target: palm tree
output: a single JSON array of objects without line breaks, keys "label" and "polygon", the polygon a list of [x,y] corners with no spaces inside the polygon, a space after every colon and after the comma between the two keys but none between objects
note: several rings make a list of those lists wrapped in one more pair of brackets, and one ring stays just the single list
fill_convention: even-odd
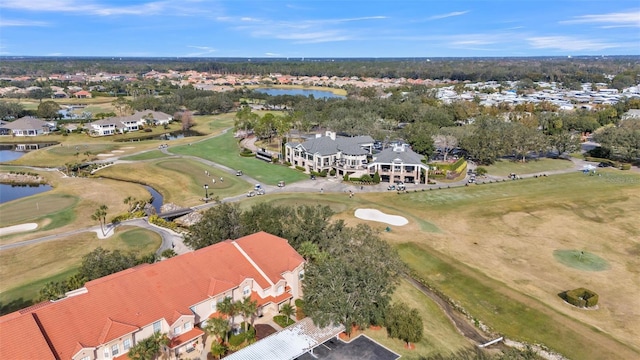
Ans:
[{"label": "palm tree", "polygon": [[133,207],[134,202],[135,204],[135,199],[131,196],[129,196],[125,198],[123,202],[125,205],[129,205],[129,211],[130,213]]},{"label": "palm tree", "polygon": [[238,314],[239,310],[238,303],[232,301],[232,298],[227,297],[217,305],[218,312],[224,315],[229,316],[231,323],[232,330],[234,326],[234,317]]},{"label": "palm tree", "polygon": [[253,326],[254,318],[258,308],[257,300],[253,300],[249,297],[245,297],[240,304],[240,312],[244,319],[244,331],[247,332],[247,319],[251,319],[251,326]]},{"label": "palm tree", "polygon": [[106,223],[106,217],[108,208],[107,206],[103,204],[97,209],[95,211],[93,215],[91,215],[91,219],[97,221],[99,221],[101,228],[103,236],[107,236],[106,235],[104,227]]},{"label": "palm tree", "polygon": [[288,326],[290,321],[293,322],[293,319],[292,321],[291,316],[295,313],[295,309],[288,303],[283,305],[282,305],[279,312],[284,316],[286,317],[286,323]]},{"label": "palm tree", "polygon": [[218,317],[214,317],[207,320],[205,327],[203,329],[207,334],[216,338],[218,343],[225,342],[227,341],[227,336],[230,330],[230,326],[228,320],[223,318]]},{"label": "palm tree", "polygon": [[152,336],[142,340],[129,349],[129,351],[127,355],[129,359],[136,360],[154,360],[162,348],[169,344],[170,340],[166,335],[157,332]]},{"label": "palm tree", "polygon": [[211,345],[211,353],[216,359],[220,359],[222,355],[226,354],[227,348],[224,344],[223,344],[219,342],[213,342]]}]

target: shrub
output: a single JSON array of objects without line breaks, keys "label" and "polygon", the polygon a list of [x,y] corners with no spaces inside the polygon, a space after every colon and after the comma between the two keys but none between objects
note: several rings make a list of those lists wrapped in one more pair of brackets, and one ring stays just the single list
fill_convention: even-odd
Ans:
[{"label": "shrub", "polygon": [[283,163],[287,166],[291,166],[291,163],[287,161],[286,161]]},{"label": "shrub", "polygon": [[378,184],[380,183],[381,179],[379,174],[378,171],[376,171],[373,176],[372,179],[373,183]]},{"label": "shrub", "polygon": [[476,171],[476,174],[480,176],[488,174],[487,173],[487,169],[483,167],[477,167],[475,171]]},{"label": "shrub", "polygon": [[[256,332],[254,327],[250,327],[246,332],[242,332],[236,335],[230,336],[228,344],[229,344],[229,350],[236,351],[243,347],[247,344],[253,342],[255,339]],[[243,327],[241,323],[241,330]]]},{"label": "shrub", "polygon": [[176,230],[178,226],[176,223],[169,221],[166,220],[157,216],[158,215],[153,215],[149,216],[149,222],[156,225],[174,230]]},{"label": "shrub", "polygon": [[436,167],[437,167],[438,170],[445,171],[450,171],[461,172],[467,165],[465,158],[461,158],[456,161],[457,162],[451,163],[436,163],[432,165]]},{"label": "shrub", "polygon": [[623,164],[620,166],[621,170],[630,170],[631,168],[631,164]]},{"label": "shrub", "polygon": [[349,181],[349,175],[347,174],[346,173],[343,177],[343,181]]},{"label": "shrub", "polygon": [[331,169],[329,173],[330,176],[334,176],[336,175],[336,171],[335,169]]},{"label": "shrub", "polygon": [[273,319],[278,325],[284,328],[294,323],[294,321],[290,318],[287,317],[283,315],[275,315]]},{"label": "shrub", "polygon": [[558,295],[569,303],[575,306],[580,307],[592,307],[597,305],[599,297],[598,294],[592,291],[585,288],[577,288],[577,289],[566,291]]},{"label": "shrub", "polygon": [[243,148],[240,152],[240,156],[243,157],[254,157],[255,155],[252,151],[246,148]]},{"label": "shrub", "polygon": [[306,316],[303,309],[304,307],[304,301],[301,299],[297,299],[295,300],[296,314],[296,319],[299,320],[300,320],[306,317]]},{"label": "shrub", "polygon": [[366,174],[364,175],[360,178],[360,181],[367,183],[371,183],[373,180],[370,175]]},{"label": "shrub", "polygon": [[297,170],[302,171],[304,172],[305,170],[305,168],[301,166],[295,166],[295,167]]}]

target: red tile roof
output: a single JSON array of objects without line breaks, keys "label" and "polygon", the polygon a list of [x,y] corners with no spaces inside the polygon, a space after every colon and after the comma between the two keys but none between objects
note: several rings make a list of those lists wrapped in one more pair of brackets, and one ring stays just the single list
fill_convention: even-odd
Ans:
[{"label": "red tile roof", "polygon": [[293,297],[291,293],[287,292],[285,292],[279,295],[275,296],[268,296],[264,298],[261,298],[255,291],[251,293],[250,298],[255,301],[256,301],[258,306],[262,306],[266,304],[271,303],[279,304],[284,301]]},{"label": "red tile roof", "polygon": [[291,246],[285,241],[278,241],[283,239],[265,232],[261,232],[237,239],[236,243],[241,246],[245,252],[269,278],[274,284],[282,278],[281,274],[287,271],[292,271],[304,261],[303,257],[296,252],[291,250]]},{"label": "red tile roof", "polygon": [[[33,309],[0,317],[0,359],[25,358],[24,350],[34,355],[25,357],[43,359],[56,357],[68,359],[75,355],[77,344],[87,347],[96,347],[147,326],[161,319],[165,319],[169,322],[177,320],[178,315],[193,314],[189,307],[240,285],[245,279],[250,278],[263,288],[271,286],[261,273],[266,274],[273,283],[282,279],[281,274],[298,266],[304,261],[284,239],[262,232],[233,241],[229,240],[192,252],[149,265],[140,266],[85,283],[86,292],[54,302],[47,306],[38,306]],[[30,339],[27,350],[18,340]],[[50,349],[43,334],[49,339],[55,354]],[[36,317],[40,326],[34,321]]]},{"label": "red tile roof", "polygon": [[[0,318],[0,359],[5,359],[9,360],[16,359],[56,359],[56,358],[41,331],[33,314],[20,315],[16,316],[12,315],[19,313],[14,313]],[[6,322],[4,318],[8,319]]]},{"label": "red tile roof", "polygon": [[196,327],[194,327],[189,331],[171,339],[171,341],[169,345],[169,348],[174,349],[179,346],[192,340],[204,334],[204,331]]}]

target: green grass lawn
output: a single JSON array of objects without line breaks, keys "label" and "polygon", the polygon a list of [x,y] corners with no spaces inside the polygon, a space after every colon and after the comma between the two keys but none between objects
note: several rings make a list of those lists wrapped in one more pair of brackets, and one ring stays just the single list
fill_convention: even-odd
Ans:
[{"label": "green grass lawn", "polygon": [[368,336],[405,358],[411,359],[420,356],[425,357],[434,356],[438,354],[452,354],[464,348],[470,347],[470,343],[461,335],[458,332],[444,313],[436,303],[413,286],[407,281],[403,279],[394,293],[392,298],[394,302],[404,302],[408,307],[417,309],[421,316],[423,321],[423,339],[414,345],[417,347],[413,350],[406,349],[402,340],[394,339],[388,337],[385,329],[375,330],[370,329],[363,332]]},{"label": "green grass lawn", "polygon": [[247,175],[267,185],[277,185],[278,181],[283,181],[290,183],[309,178],[303,173],[284,166],[271,164],[254,158],[240,157],[239,152],[238,140],[229,132],[223,135],[189,145],[170,147],[169,151],[175,154],[187,155],[194,156],[218,163],[233,169],[240,169]]},{"label": "green grass lawn", "polygon": [[51,194],[43,193],[37,195],[24,198],[0,205],[0,212],[3,226],[13,225],[28,222],[39,222],[46,218],[52,219],[46,226],[60,226],[73,220],[72,210],[79,200],[71,195],[59,194]]},{"label": "green grass lawn", "polygon": [[524,163],[518,161],[500,160],[489,166],[483,166],[486,168],[489,175],[498,176],[507,176],[512,173],[521,174],[526,174],[539,173],[547,171],[561,170],[573,168],[575,166],[571,161],[559,159],[542,158],[538,160],[530,160]]},{"label": "green grass lawn", "polygon": [[603,271],[610,268],[610,264],[604,259],[590,252],[578,250],[555,250],[553,254],[556,260],[566,266],[585,271]]},{"label": "green grass lawn", "polygon": [[[542,343],[570,358],[583,359],[605,359],[624,358],[617,354],[611,354],[609,350],[592,345],[600,341],[617,342],[607,335],[591,327],[559,314],[532,298],[523,295],[520,299],[514,298],[514,293],[503,284],[474,271],[452,259],[444,257],[425,246],[409,243],[396,246],[403,261],[420,277],[461,304],[466,310],[498,332],[510,338],[522,340],[532,343]],[[576,332],[575,327],[565,326],[569,322],[581,329]],[[556,321],[560,317],[564,323]]]},{"label": "green grass lawn", "polygon": [[[191,206],[201,204],[205,194],[204,184],[209,185],[208,194],[212,197],[224,198],[244,193],[250,190],[253,186],[240,178],[192,159],[168,158],[148,162],[125,164],[116,164],[99,171],[94,175],[128,181],[141,182],[154,188],[163,195],[164,203],[174,203],[183,206]],[[205,171],[209,172],[210,176],[205,175]],[[221,177],[225,181],[220,181]]]}]

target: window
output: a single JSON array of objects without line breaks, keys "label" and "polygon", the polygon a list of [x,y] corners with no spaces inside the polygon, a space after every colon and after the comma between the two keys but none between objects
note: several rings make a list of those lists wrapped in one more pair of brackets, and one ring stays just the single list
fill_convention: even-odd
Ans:
[{"label": "window", "polygon": [[113,356],[116,356],[119,352],[119,348],[118,344],[114,344],[113,346],[112,344],[111,351]]},{"label": "window", "polygon": [[161,321],[156,321],[158,322],[153,323],[153,329],[154,333],[162,331],[161,330]]},{"label": "window", "polygon": [[248,296],[250,293],[250,288],[249,286],[245,286],[243,289],[243,296]]},{"label": "window", "polygon": [[299,275],[299,279],[301,280],[304,279],[304,271],[300,271],[298,275]]},{"label": "window", "polygon": [[80,359],[81,360],[90,360],[90,357],[89,356],[85,356]]},{"label": "window", "polygon": [[184,330],[187,331],[191,330],[193,327],[191,322],[186,322],[184,325]]},{"label": "window", "polygon": [[216,301],[212,301],[211,304],[211,308],[213,312],[216,312],[217,310],[217,303]]},{"label": "window", "polygon": [[281,285],[277,287],[277,293],[278,295],[283,293],[284,289],[282,285]]},{"label": "window", "polygon": [[180,335],[182,332],[182,327],[180,326],[178,326],[174,328],[174,335]]},{"label": "window", "polygon": [[125,351],[129,349],[130,349],[131,345],[131,339],[125,339],[123,342],[123,347]]},{"label": "window", "polygon": [[110,348],[106,347],[104,349],[104,358],[110,358],[110,354],[109,349]]}]

